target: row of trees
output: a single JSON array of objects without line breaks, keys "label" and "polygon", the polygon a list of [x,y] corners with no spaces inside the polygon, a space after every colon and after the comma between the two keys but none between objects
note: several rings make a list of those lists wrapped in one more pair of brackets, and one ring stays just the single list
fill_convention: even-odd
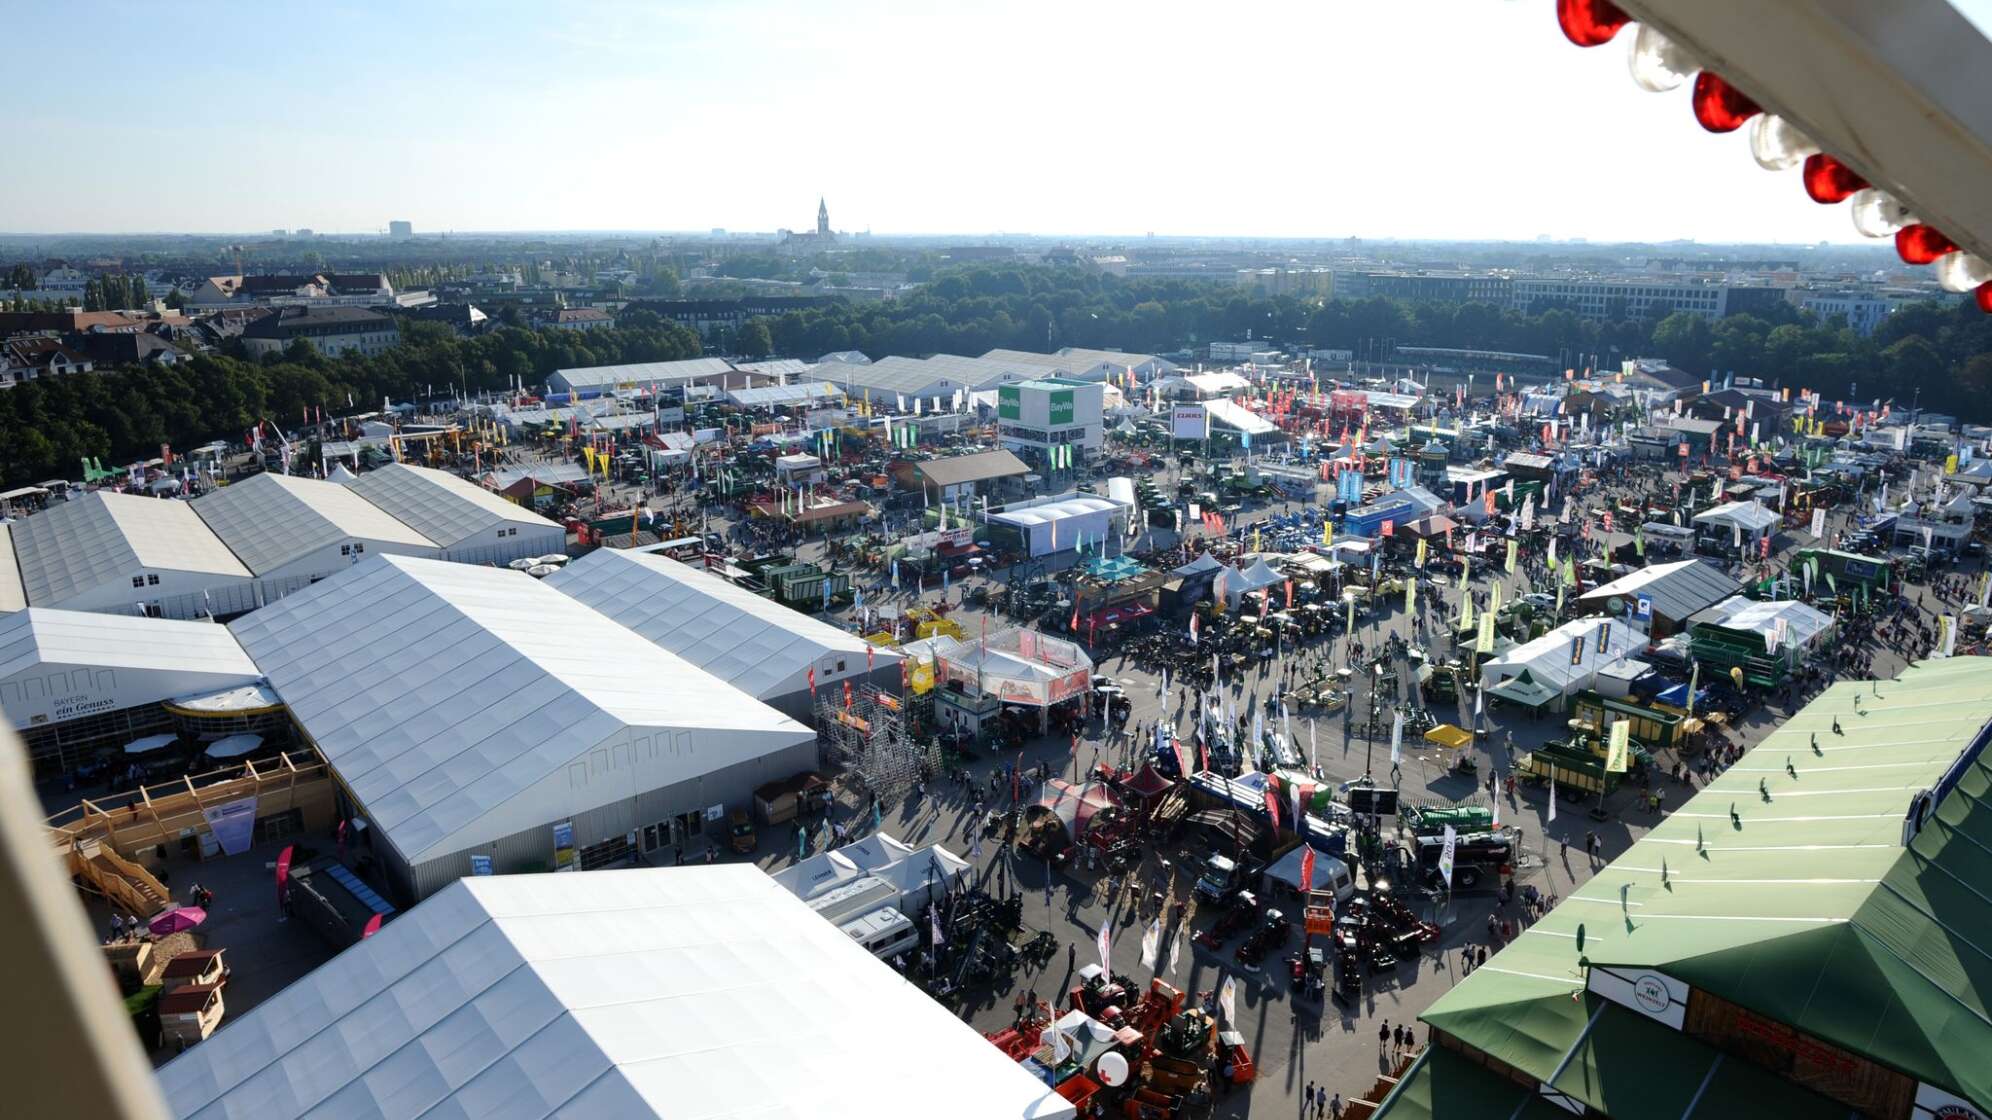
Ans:
[{"label": "row of trees", "polygon": [[[1787,308],[1711,321],[1681,312],[1646,321],[1595,322],[1553,305],[1528,314],[1481,304],[1407,304],[1381,299],[1350,301],[1266,297],[1209,282],[1124,279],[1059,269],[1003,266],[949,269],[905,301],[867,304],[836,303],[750,322],[715,341],[719,350],[744,357],[812,357],[852,348],[874,355],[979,354],[996,347],[1049,351],[1066,345],[1165,353],[1215,339],[1263,338],[1280,345],[1359,350],[1379,342],[1548,354],[1597,354],[1607,364],[1621,357],[1657,355],[1686,370],[1714,377],[1725,371],[1850,399],[1890,398],[1980,421],[1992,416],[1992,319],[1964,302],[1913,305],[1887,318],[1870,339]],[[700,338],[648,311],[632,310],[607,332],[533,331],[511,324],[474,339],[458,339],[436,324],[404,325],[402,345],[382,357],[327,360],[301,346],[266,364],[226,354],[197,356],[174,368],[105,372],[23,384],[0,395],[0,477],[17,481],[70,472],[85,455],[113,463],[155,454],[160,442],[186,446],[219,437],[237,438],[260,418],[294,425],[305,407],[335,409],[456,389],[483,390],[538,384],[555,368],[692,358],[702,352]]]},{"label": "row of trees", "polygon": [[[949,270],[904,301],[863,305],[835,303],[765,319],[769,354],[806,358],[849,348],[872,354],[979,354],[998,347],[1050,351],[1067,345],[1165,353],[1209,341],[1257,338],[1284,345],[1380,352],[1377,345],[1454,347],[1550,355],[1598,355],[1602,365],[1633,356],[1662,356],[1681,369],[1713,376],[1725,372],[1823,392],[1828,398],[1897,398],[1976,419],[1992,418],[1992,319],[1966,301],[1914,304],[1885,319],[1872,337],[1862,339],[1837,319],[1823,321],[1787,305],[1712,321],[1681,311],[1641,320],[1597,322],[1550,303],[1526,313],[1484,304],[1406,303],[1381,298],[1352,301],[1269,297],[1199,281],[1127,279],[1045,268],[987,267]],[[736,335],[761,353],[759,333],[751,322]]]},{"label": "row of trees", "polygon": [[96,456],[108,465],[157,455],[161,443],[185,449],[220,437],[238,441],[261,419],[295,429],[309,408],[329,415],[424,395],[502,389],[516,382],[534,386],[555,369],[617,363],[676,360],[700,355],[702,346],[694,333],[650,315],[602,332],[532,331],[508,326],[475,338],[458,338],[440,324],[404,323],[402,344],[381,357],[328,359],[299,343],[280,358],[263,363],[228,354],[199,354],[170,367],[102,371],[24,382],[0,394],[0,477],[16,483],[76,474],[80,459]]}]

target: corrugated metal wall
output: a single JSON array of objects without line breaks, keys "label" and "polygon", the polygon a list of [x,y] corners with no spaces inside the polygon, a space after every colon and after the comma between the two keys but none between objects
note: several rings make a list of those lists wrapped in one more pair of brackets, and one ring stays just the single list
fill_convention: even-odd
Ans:
[{"label": "corrugated metal wall", "polygon": [[[816,747],[813,739],[762,757],[739,762],[704,776],[640,794],[573,816],[576,847],[586,847],[716,804],[730,808],[746,807],[754,787],[816,767]],[[399,868],[389,867],[389,879],[409,891],[411,901],[424,898],[452,882],[471,873],[470,855],[490,855],[496,874],[551,870],[553,854],[552,820],[491,843],[424,862],[408,870],[404,880]],[[383,857],[384,865],[396,862],[391,853]],[[692,737],[696,732],[679,732]]]}]

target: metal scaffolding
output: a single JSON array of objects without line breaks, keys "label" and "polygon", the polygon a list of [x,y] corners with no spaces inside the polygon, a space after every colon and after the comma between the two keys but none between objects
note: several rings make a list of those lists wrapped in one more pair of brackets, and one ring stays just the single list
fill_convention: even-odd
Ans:
[{"label": "metal scaffolding", "polygon": [[856,775],[863,789],[888,802],[904,797],[921,778],[939,772],[941,760],[937,742],[922,742],[909,731],[907,704],[903,698],[866,684],[847,694],[826,689],[815,706],[820,758],[828,765],[846,768]]}]

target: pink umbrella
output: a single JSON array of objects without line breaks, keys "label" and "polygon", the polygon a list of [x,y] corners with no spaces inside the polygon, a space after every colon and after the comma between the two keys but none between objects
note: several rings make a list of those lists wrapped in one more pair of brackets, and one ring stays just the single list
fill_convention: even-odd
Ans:
[{"label": "pink umbrella", "polygon": [[163,912],[150,920],[148,927],[152,934],[162,937],[194,928],[204,922],[207,914],[203,908],[190,906],[182,906]]}]

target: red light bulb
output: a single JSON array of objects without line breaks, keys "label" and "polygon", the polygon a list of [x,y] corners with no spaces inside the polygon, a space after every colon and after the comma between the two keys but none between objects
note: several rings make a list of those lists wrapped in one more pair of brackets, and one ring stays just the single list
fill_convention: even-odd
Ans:
[{"label": "red light bulb", "polygon": [[1988,281],[1977,288],[1975,292],[1976,303],[1982,311],[1992,315],[1992,281]]},{"label": "red light bulb", "polygon": [[1813,200],[1822,204],[1834,204],[1845,200],[1857,191],[1870,186],[1866,181],[1835,158],[1820,152],[1807,157],[1803,166],[1802,177],[1806,192]]},{"label": "red light bulb", "polygon": [[1717,133],[1731,132],[1739,128],[1762,111],[1760,107],[1724,79],[1709,71],[1702,71],[1695,79],[1692,94],[1693,111],[1698,121],[1706,130]]},{"label": "red light bulb", "polygon": [[1571,42],[1580,47],[1594,47],[1608,42],[1630,21],[1630,17],[1611,0],[1557,0],[1557,18],[1562,31]]},{"label": "red light bulb", "polygon": [[1895,238],[1898,254],[1904,262],[1914,265],[1932,264],[1937,258],[1958,248],[1948,237],[1929,225],[1919,223],[1906,226],[1896,233]]}]

